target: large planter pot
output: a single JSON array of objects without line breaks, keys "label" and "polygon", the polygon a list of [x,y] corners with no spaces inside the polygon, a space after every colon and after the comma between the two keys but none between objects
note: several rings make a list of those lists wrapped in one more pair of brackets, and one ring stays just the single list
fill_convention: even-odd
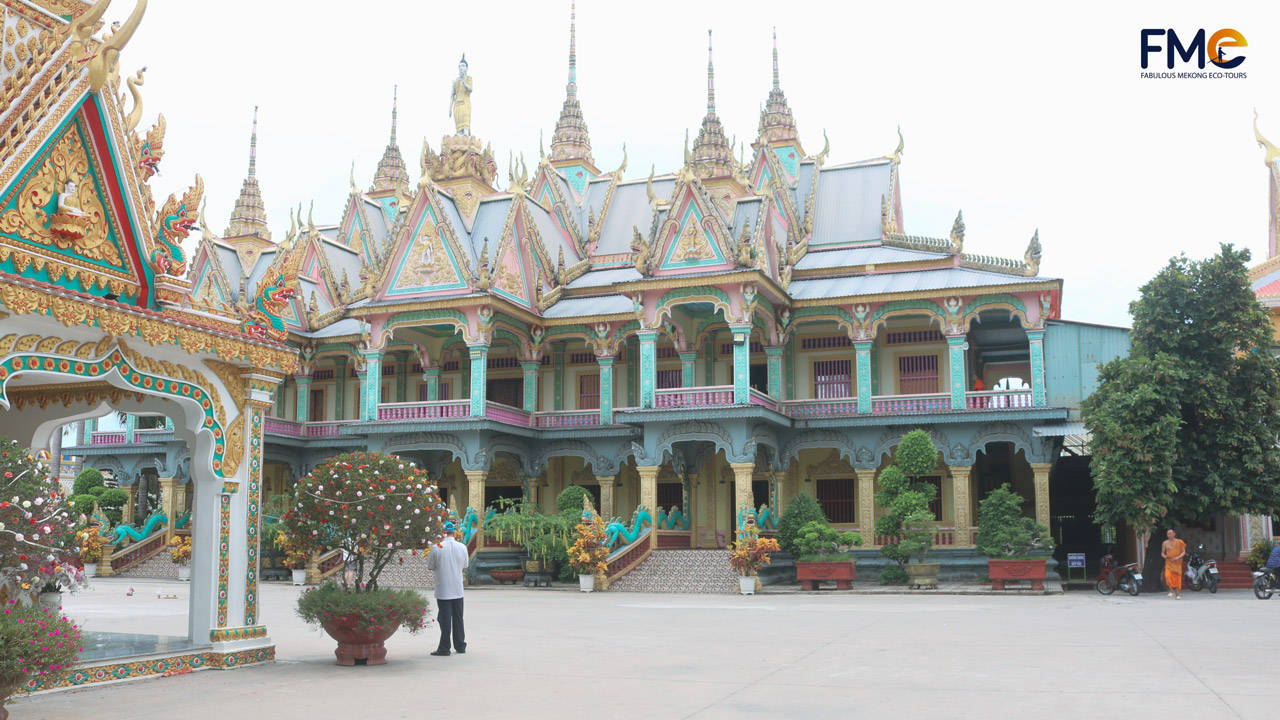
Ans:
[{"label": "large planter pot", "polygon": [[756,576],[739,576],[740,594],[745,595],[755,595]]},{"label": "large planter pot", "polygon": [[307,572],[305,568],[300,569],[291,569],[292,579],[292,584],[296,586],[306,585],[306,576]]},{"label": "large planter pot", "polygon": [[62,592],[43,592],[38,595],[37,604],[39,606],[56,610],[62,606]]},{"label": "large planter pot", "polygon": [[191,577],[191,569],[189,565],[178,565],[178,581],[190,581]]},{"label": "large planter pot", "polygon": [[801,584],[802,591],[810,591],[818,589],[820,581],[834,581],[837,589],[845,590],[850,589],[852,580],[856,577],[856,567],[854,563],[846,560],[829,562],[795,562],[797,577]]},{"label": "large planter pot", "polygon": [[98,563],[94,562],[84,562],[84,578],[92,578],[97,576],[97,571]]},{"label": "large planter pot", "polygon": [[905,568],[909,578],[909,587],[921,589],[936,589],[938,585],[937,577],[941,567],[941,563],[907,563]]},{"label": "large planter pot", "polygon": [[580,592],[594,592],[594,575],[586,574],[579,574],[580,588]]},{"label": "large planter pot", "polygon": [[11,691],[9,690],[0,690],[0,720],[8,720],[9,716],[9,711],[5,708],[5,704]]},{"label": "large planter pot", "polygon": [[398,623],[371,631],[342,628],[325,624],[323,629],[339,644],[335,650],[336,664],[344,666],[353,666],[358,664],[377,665],[386,664],[386,655],[385,640],[395,633],[399,627]]},{"label": "large planter pot", "polygon": [[491,578],[501,584],[509,582],[513,584],[520,581],[524,576],[524,571],[520,569],[492,569],[488,571]]},{"label": "large planter pot", "polygon": [[1046,561],[1042,559],[1024,560],[988,559],[988,575],[992,582],[993,590],[1004,590],[1006,581],[1030,581],[1032,590],[1043,590],[1046,577],[1047,567]]}]

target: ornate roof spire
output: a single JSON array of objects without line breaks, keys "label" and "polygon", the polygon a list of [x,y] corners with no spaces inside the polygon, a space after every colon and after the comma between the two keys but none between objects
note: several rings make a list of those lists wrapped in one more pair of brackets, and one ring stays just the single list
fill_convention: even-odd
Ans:
[{"label": "ornate roof spire", "polygon": [[795,145],[798,151],[797,156],[802,156],[804,152],[800,148],[795,120],[784,93],[780,87],[776,28],[774,28],[772,58],[772,86],[765,105],[761,110],[757,139],[752,147],[757,148],[766,144]]},{"label": "ornate roof spire", "polygon": [[[393,87],[393,108],[391,114],[392,118],[390,140],[390,144],[396,144],[397,115],[398,95],[398,84]],[[776,47],[775,49],[775,67],[776,65]],[[775,73],[775,87],[776,85],[776,71]]]},{"label": "ornate roof spire", "polygon": [[712,58],[711,30],[708,30],[708,42],[707,111],[690,155],[690,167],[697,177],[704,178],[729,176],[733,168],[732,150],[715,110],[714,85],[714,68]]},{"label": "ornate roof spire", "polygon": [[594,165],[587,125],[584,120],[577,95],[576,68],[576,2],[571,2],[571,21],[569,55],[568,77],[565,100],[551,140],[550,161],[558,167],[586,164],[592,175],[599,174]]},{"label": "ornate roof spire", "polygon": [[248,173],[242,185],[242,189],[233,209],[228,228],[224,231],[224,237],[255,236],[266,240],[270,239],[262,197],[256,177],[256,160],[257,106],[255,106],[251,135]]},{"label": "ornate roof spire", "polygon": [[389,142],[377,167],[371,192],[392,191],[399,189],[403,191],[408,189],[408,173],[403,158],[396,142],[397,109],[398,101],[398,86],[393,86],[393,101],[391,129]]}]

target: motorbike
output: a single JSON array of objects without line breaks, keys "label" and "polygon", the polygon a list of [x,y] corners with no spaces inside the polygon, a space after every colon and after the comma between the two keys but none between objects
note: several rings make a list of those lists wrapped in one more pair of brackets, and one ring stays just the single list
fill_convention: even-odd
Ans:
[{"label": "motorbike", "polygon": [[1123,565],[1117,565],[1113,554],[1109,553],[1102,558],[1100,575],[1095,587],[1102,595],[1110,595],[1118,588],[1128,593],[1132,596],[1137,596],[1140,592],[1141,583],[1143,578],[1137,567],[1137,563],[1131,563]]},{"label": "motorbike", "polygon": [[1201,543],[1197,549],[1189,554],[1186,573],[1189,588],[1195,592],[1206,588],[1212,594],[1217,592],[1219,582],[1218,569],[1214,560],[1204,560],[1201,554],[1205,548]]},{"label": "motorbike", "polygon": [[1271,595],[1280,591],[1280,577],[1277,577],[1277,568],[1264,568],[1253,572],[1254,581],[1253,586],[1254,593],[1257,598],[1262,600],[1269,599]]}]

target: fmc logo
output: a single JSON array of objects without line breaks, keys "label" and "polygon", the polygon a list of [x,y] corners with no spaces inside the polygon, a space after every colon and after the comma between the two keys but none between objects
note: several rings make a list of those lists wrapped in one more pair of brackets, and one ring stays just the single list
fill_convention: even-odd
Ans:
[{"label": "fmc logo", "polygon": [[1154,53],[1166,52],[1166,68],[1172,71],[1175,67],[1175,58],[1180,58],[1183,63],[1192,63],[1193,59],[1199,69],[1204,69],[1206,58],[1218,68],[1226,70],[1236,68],[1244,62],[1246,56],[1226,52],[1224,48],[1246,47],[1247,43],[1242,33],[1230,28],[1223,28],[1212,34],[1206,44],[1206,31],[1202,28],[1198,30],[1189,43],[1184,44],[1174,29],[1141,29],[1141,46],[1140,57],[1142,70],[1148,69],[1150,56]]}]

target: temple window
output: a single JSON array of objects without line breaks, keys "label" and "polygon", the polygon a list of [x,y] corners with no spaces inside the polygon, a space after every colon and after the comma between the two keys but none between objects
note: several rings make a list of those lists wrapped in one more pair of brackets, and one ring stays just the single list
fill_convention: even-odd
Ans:
[{"label": "temple window", "polygon": [[852,524],[857,522],[855,502],[857,490],[857,478],[821,478],[816,481],[817,500],[829,522],[835,524]]},{"label": "temple window", "polygon": [[813,363],[814,392],[813,397],[817,399],[832,399],[853,397],[851,360],[846,359],[841,360],[827,360],[817,361]]},{"label": "temple window", "polygon": [[938,387],[938,357],[935,353],[927,355],[906,355],[898,357],[899,393],[904,395],[931,394],[939,392]]}]

